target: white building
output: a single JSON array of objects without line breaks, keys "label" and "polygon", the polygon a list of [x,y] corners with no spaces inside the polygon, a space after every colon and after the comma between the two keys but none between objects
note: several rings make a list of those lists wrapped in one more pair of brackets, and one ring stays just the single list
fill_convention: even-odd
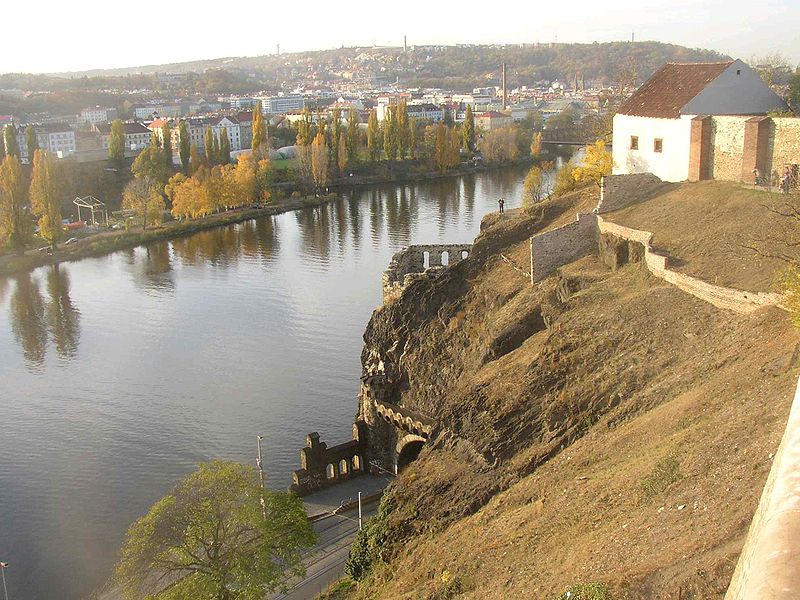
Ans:
[{"label": "white building", "polygon": [[[33,124],[37,139],[38,148],[49,151],[60,159],[76,153],[76,142],[74,130],[66,123]],[[17,142],[20,160],[24,163],[31,163],[28,154],[26,139],[26,126],[21,126],[16,129]]]},{"label": "white building", "polygon": [[304,96],[297,94],[291,95],[283,95],[259,98],[262,102],[262,114],[285,114],[291,112],[302,111],[305,107],[305,100]]},{"label": "white building", "polygon": [[93,107],[88,107],[81,110],[78,116],[78,123],[85,124],[93,124],[110,122],[117,118],[117,112],[116,108],[109,108],[98,106]]},{"label": "white building", "polygon": [[620,108],[613,121],[613,174],[625,174],[649,172],[666,181],[683,181],[689,178],[693,118],[700,116],[739,115],[764,115],[775,110],[782,111],[789,109],[784,101],[768,87],[754,71],[740,60],[715,63],[667,63],[640,87]]},{"label": "white building", "polygon": [[[152,132],[146,126],[139,122],[124,122],[123,125],[125,136],[125,156],[131,156],[136,155],[150,144]],[[101,137],[101,146],[103,150],[108,150],[112,124],[110,123],[100,123],[94,125],[93,129],[99,132]]]}]

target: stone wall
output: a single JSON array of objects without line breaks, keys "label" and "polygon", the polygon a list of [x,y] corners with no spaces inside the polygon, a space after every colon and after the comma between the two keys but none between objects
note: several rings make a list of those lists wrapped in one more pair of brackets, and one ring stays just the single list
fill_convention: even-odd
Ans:
[{"label": "stone wall", "polygon": [[402,249],[393,256],[388,268],[383,274],[383,294],[384,304],[398,298],[404,288],[420,274],[431,268],[452,265],[466,258],[471,251],[471,244],[440,244],[438,245],[413,245]]},{"label": "stone wall", "polygon": [[719,308],[745,314],[767,306],[778,305],[782,299],[780,294],[751,292],[713,285],[696,278],[668,269],[668,257],[653,251],[650,243],[653,233],[645,231],[633,229],[606,221],[601,217],[597,217],[598,228],[601,235],[611,235],[626,240],[642,244],[644,248],[644,261],[649,271],[655,276],[665,280],[682,290]]},{"label": "stone wall", "polygon": [[769,130],[769,150],[767,162],[767,174],[780,176],[786,164],[800,164],[800,118],[772,118]]},{"label": "stone wall", "polygon": [[775,600],[798,597],[800,593],[800,520],[798,516],[798,500],[800,496],[800,387],[799,383],[794,399],[783,437],[775,457],[757,509],[751,522],[747,537],[724,600]]},{"label": "stone wall", "polygon": [[599,214],[615,211],[646,197],[662,183],[661,179],[651,173],[639,173],[626,175],[612,175],[603,177],[601,182],[600,201],[595,211]]},{"label": "stone wall", "polygon": [[320,441],[320,435],[316,432],[309,433],[306,437],[306,445],[301,451],[301,468],[293,472],[290,490],[301,496],[362,474],[368,470],[367,426],[362,420],[353,424],[353,440],[329,448],[326,443]]},{"label": "stone wall", "polygon": [[556,229],[530,237],[531,276],[532,282],[540,281],[555,272],[560,267],[597,251],[597,215],[591,213],[578,215],[576,221]]},{"label": "stone wall", "polygon": [[720,116],[711,118],[710,161],[710,176],[714,179],[734,181],[739,181],[742,171],[745,123],[747,117],[725,116]]}]

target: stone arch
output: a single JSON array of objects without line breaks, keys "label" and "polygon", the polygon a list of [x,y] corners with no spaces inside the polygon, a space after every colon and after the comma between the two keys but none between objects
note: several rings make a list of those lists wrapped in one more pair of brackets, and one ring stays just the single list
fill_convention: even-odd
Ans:
[{"label": "stone arch", "polygon": [[342,475],[347,475],[349,472],[349,464],[347,460],[343,458],[339,462],[339,474]]},{"label": "stone arch", "polygon": [[335,478],[336,477],[336,473],[335,468],[333,464],[328,464],[326,468],[326,475],[327,479],[331,480]]},{"label": "stone arch", "polygon": [[441,265],[446,266],[450,264],[450,252],[447,250],[445,250],[441,252],[440,263]]},{"label": "stone arch", "polygon": [[414,434],[408,434],[398,441],[396,448],[396,465],[395,470],[398,474],[406,467],[417,458],[425,443],[425,438]]},{"label": "stone arch", "polygon": [[467,250],[463,250],[460,252],[460,256],[461,260],[463,260],[469,257],[469,251]]},{"label": "stone arch", "polygon": [[361,471],[362,468],[361,463],[362,463],[361,458],[359,455],[354,455],[352,458],[352,467],[353,471]]},{"label": "stone arch", "polygon": [[423,257],[423,270],[429,268],[431,265],[431,253],[428,251],[423,251],[422,255]]}]

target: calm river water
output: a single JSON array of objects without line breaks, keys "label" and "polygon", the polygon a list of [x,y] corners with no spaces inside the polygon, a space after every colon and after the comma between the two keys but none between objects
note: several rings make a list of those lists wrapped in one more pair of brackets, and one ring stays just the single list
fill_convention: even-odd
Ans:
[{"label": "calm river water", "polygon": [[279,489],[288,485],[307,431],[318,430],[329,444],[349,439],[359,385],[362,333],[372,311],[381,302],[381,274],[395,251],[411,243],[471,243],[483,215],[496,209],[499,196],[509,209],[518,206],[524,169],[512,168],[473,176],[401,186],[381,186],[358,191],[331,205],[255,220],[98,258],[42,268],[0,283],[0,560],[10,562],[6,574],[10,597],[28,600],[85,598],[107,579],[128,525],[200,461],[217,458],[254,463],[256,434],[265,435],[264,452],[268,484]]}]

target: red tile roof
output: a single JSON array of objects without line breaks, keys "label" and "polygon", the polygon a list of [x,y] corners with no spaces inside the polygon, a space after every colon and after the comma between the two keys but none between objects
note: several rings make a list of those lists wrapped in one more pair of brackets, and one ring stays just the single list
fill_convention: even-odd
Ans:
[{"label": "red tile roof", "polygon": [[694,98],[710,83],[725,71],[734,61],[714,63],[667,63],[655,73],[629,98],[621,106],[618,112],[627,115],[658,118],[679,118],[680,110]]}]

